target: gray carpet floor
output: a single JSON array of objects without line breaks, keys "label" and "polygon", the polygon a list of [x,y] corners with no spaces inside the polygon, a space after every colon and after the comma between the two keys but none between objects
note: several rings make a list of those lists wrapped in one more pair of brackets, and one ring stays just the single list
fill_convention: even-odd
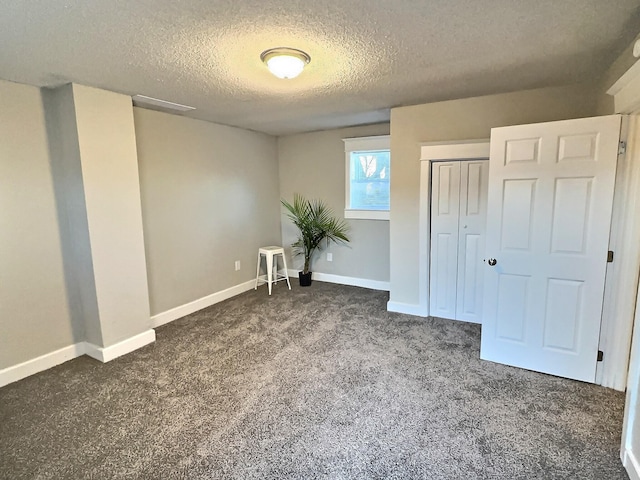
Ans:
[{"label": "gray carpet floor", "polygon": [[157,342],[105,365],[84,356],[0,389],[0,479],[173,479],[265,479],[296,478],[366,479],[627,479],[619,459],[624,394],[607,389],[479,360],[480,326],[438,319],[425,319],[386,312],[387,293],[316,282],[309,288],[276,286],[270,298],[263,286],[157,329]]}]

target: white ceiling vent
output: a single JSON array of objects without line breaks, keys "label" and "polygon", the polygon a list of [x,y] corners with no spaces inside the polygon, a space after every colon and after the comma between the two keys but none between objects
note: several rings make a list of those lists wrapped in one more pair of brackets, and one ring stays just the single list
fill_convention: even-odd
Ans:
[{"label": "white ceiling vent", "polygon": [[187,112],[195,109],[195,107],[188,106],[154,98],[142,95],[134,95],[132,98],[134,106],[156,110],[170,112],[174,113],[179,112]]}]

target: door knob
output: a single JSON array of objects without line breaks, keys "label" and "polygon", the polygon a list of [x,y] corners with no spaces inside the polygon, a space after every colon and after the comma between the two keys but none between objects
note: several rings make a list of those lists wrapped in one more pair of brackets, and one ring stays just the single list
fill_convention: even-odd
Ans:
[{"label": "door knob", "polygon": [[488,261],[489,266],[495,266],[497,264],[497,260],[496,259],[490,258]]}]

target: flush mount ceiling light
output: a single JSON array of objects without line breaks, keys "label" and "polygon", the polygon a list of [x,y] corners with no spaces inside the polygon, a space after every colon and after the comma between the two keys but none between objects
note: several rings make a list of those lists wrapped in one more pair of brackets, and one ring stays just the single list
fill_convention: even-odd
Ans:
[{"label": "flush mount ceiling light", "polygon": [[271,73],[277,77],[283,79],[291,79],[297,77],[311,60],[309,55],[301,50],[284,47],[279,47],[264,51],[260,56],[261,60],[265,63]]}]

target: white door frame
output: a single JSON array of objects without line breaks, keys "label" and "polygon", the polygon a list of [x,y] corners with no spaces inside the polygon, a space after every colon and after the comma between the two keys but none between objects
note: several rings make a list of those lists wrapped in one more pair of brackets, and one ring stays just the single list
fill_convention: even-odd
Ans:
[{"label": "white door frame", "polygon": [[[622,304],[613,306],[620,309],[620,315],[631,315],[630,321],[625,324],[633,338],[633,342],[630,346],[631,352],[628,365],[628,373],[626,381],[627,392],[621,444],[621,458],[630,478],[640,478],[640,458],[637,458],[637,436],[638,412],[640,408],[640,291],[638,287],[638,275],[640,269],[636,263],[640,263],[640,210],[640,111],[630,116],[629,127],[628,146],[626,158],[631,170],[628,176],[626,199],[630,202],[627,206],[630,210],[627,220],[628,223],[626,233],[623,237],[626,242],[637,242],[629,246],[636,262],[630,262],[630,266],[624,262],[625,271],[631,276],[633,267],[636,271],[635,296],[631,290],[631,284],[625,290]],[[621,333],[620,338],[619,342],[623,341]],[[614,343],[615,337],[611,338]]]},{"label": "white door frame", "polygon": [[453,142],[425,143],[421,147],[420,190],[419,217],[419,310],[421,316],[429,316],[429,277],[430,261],[429,257],[431,236],[430,225],[431,179],[431,162],[438,161],[470,160],[489,159],[489,139],[475,140]]},{"label": "white door frame", "polygon": [[[630,345],[632,334],[631,357],[628,363],[627,390],[621,447],[621,458],[630,478],[640,480],[640,460],[637,447],[638,437],[638,414],[640,410],[640,290],[638,290],[638,280],[640,260],[640,59],[621,76],[607,92],[614,100],[616,113],[629,114],[627,153],[622,163],[627,172],[622,188],[620,203],[626,208],[616,218],[625,224],[622,231],[617,238],[623,248],[620,254],[628,254],[621,266],[624,274],[628,280],[625,284],[621,273],[621,287],[625,288],[619,305],[615,304],[615,299],[610,300],[615,308],[612,314],[622,317],[629,336],[623,335],[623,331],[619,330],[617,335],[613,331],[609,337],[614,348],[616,344]],[[631,291],[635,284],[635,292]],[[614,213],[616,207],[614,198]]]},{"label": "white door frame", "polygon": [[608,265],[606,276],[599,350],[604,351],[604,360],[598,363],[596,371],[596,383],[622,392],[626,389],[636,297],[640,267],[640,193],[640,125],[637,116],[623,117],[621,139],[628,143],[627,153],[619,155],[615,189],[609,247],[614,253],[614,262]]},{"label": "white door frame", "polygon": [[623,116],[623,128],[620,139],[627,142],[626,154],[619,156],[613,210],[610,244],[610,248],[615,254],[614,260],[607,272],[600,343],[604,356],[604,361],[599,364],[596,373],[596,383],[618,390],[625,390],[629,371],[629,357],[638,292],[640,262],[640,61],[636,61],[634,65],[621,76],[606,93],[614,97],[615,113],[629,115],[627,122]]}]

